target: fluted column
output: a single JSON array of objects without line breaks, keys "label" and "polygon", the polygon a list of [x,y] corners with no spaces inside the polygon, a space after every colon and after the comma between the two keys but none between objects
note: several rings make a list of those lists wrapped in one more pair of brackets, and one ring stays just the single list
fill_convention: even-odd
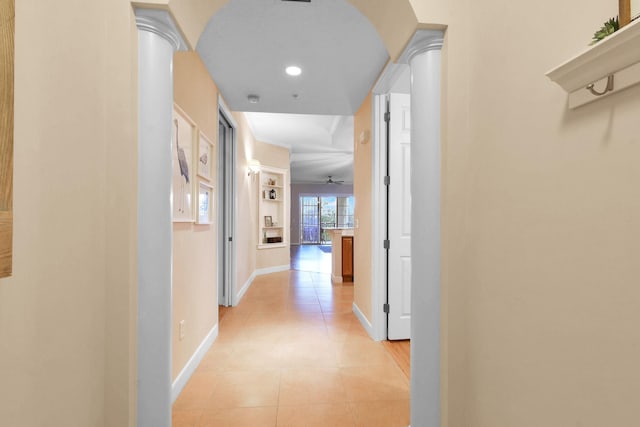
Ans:
[{"label": "fluted column", "polygon": [[440,427],[440,421],[440,259],[440,199],[441,177],[440,103],[442,31],[418,30],[414,36],[400,61],[409,62],[411,73],[411,125],[412,155],[411,159],[412,223],[421,225],[412,229],[412,253],[411,360],[420,368],[411,370],[411,420],[413,426],[428,427]]},{"label": "fluted column", "polygon": [[137,426],[142,427],[171,427],[171,317],[172,225],[171,191],[172,187],[172,157],[171,124],[173,104],[173,53],[184,44],[168,14],[163,11],[140,9],[135,11],[138,30],[138,85],[139,117],[138,140],[139,145],[138,160],[138,360]]}]

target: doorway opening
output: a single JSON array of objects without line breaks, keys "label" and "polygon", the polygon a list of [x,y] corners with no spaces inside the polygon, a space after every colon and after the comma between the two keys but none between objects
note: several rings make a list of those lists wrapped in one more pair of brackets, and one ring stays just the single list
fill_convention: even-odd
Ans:
[{"label": "doorway opening", "polygon": [[233,294],[235,287],[236,262],[235,255],[235,245],[234,238],[236,225],[235,221],[236,205],[235,189],[236,165],[236,126],[229,111],[221,100],[219,100],[218,131],[218,186],[219,190],[218,215],[218,276],[217,280],[218,286],[218,304],[220,308],[233,305]]},{"label": "doorway opening", "polygon": [[354,197],[350,195],[316,195],[305,194],[299,196],[299,210],[298,214],[299,222],[299,246],[291,245],[291,268],[294,270],[309,271],[334,275],[335,266],[333,264],[339,261],[334,255],[332,242],[336,230],[352,229],[354,222]]},{"label": "doorway opening", "polygon": [[349,228],[353,228],[354,220],[354,196],[300,196],[300,244],[305,245],[331,245],[331,230]]}]

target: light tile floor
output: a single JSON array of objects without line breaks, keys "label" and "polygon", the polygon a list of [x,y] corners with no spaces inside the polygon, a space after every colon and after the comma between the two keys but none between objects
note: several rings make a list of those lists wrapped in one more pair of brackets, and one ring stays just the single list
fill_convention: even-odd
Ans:
[{"label": "light tile floor", "polygon": [[314,427],[366,426],[371,427],[403,427],[409,425],[409,382],[382,345],[370,339],[352,312],[353,286],[349,284],[333,286],[328,274],[292,270],[258,277],[239,305],[227,311],[220,324],[219,337],[173,406],[173,427],[262,427]]}]

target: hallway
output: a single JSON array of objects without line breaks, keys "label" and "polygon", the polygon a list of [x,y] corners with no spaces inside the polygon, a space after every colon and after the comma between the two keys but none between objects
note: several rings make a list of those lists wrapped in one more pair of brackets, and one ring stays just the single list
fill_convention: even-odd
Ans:
[{"label": "hallway", "polygon": [[294,270],[305,271],[310,272],[331,274],[332,264],[331,244],[326,245],[290,245],[291,269]]},{"label": "hallway", "polygon": [[239,306],[227,310],[220,323],[220,335],[173,406],[173,427],[289,426],[293,427],[316,426],[358,426],[403,427],[409,425],[409,382],[381,343],[372,342],[352,312],[353,285],[333,286],[328,274],[292,270],[257,277]]}]

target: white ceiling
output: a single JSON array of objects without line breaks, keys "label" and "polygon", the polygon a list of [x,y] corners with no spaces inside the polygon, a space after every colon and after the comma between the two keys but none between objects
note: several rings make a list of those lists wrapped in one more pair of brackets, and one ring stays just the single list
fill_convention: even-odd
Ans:
[{"label": "white ceiling", "polygon": [[[309,3],[277,0],[231,0],[212,17],[197,45],[197,50],[230,108],[235,111],[245,111],[255,135],[259,141],[291,147],[292,182],[321,182],[329,175],[352,183],[353,117],[389,58],[380,38],[369,21],[345,0],[313,0]],[[287,76],[284,70],[287,65],[296,65],[302,68],[302,75],[295,77]],[[260,103],[248,103],[247,96],[251,94],[259,95]]]},{"label": "white ceiling", "polygon": [[295,183],[318,183],[326,181],[330,174],[334,180],[343,180],[349,183],[353,182],[353,152],[354,130],[353,116],[306,115],[294,114],[262,113],[249,112],[245,114],[256,139],[260,141],[289,148],[291,153],[291,181]]}]

